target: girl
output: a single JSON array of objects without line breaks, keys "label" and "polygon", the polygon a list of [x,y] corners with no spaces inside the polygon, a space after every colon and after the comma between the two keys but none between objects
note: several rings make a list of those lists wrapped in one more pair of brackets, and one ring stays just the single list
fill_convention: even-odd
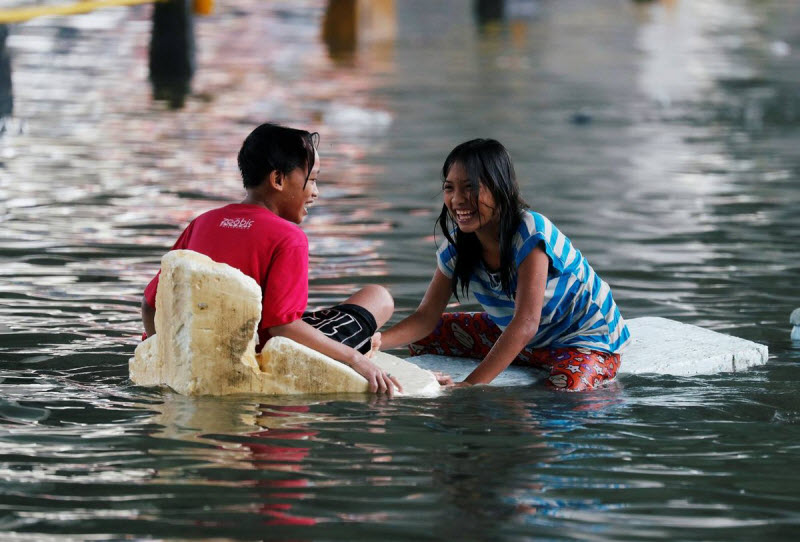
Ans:
[{"label": "girl", "polygon": [[[414,313],[382,334],[382,348],[391,348],[408,344],[413,354],[429,353],[483,359],[461,385],[489,383],[512,362],[548,369],[550,374],[546,382],[550,388],[575,391],[590,389],[615,377],[620,364],[620,352],[629,341],[629,332],[612,297],[609,286],[597,275],[580,252],[546,217],[529,209],[520,196],[511,159],[505,148],[494,139],[475,139],[457,146],[446,159],[442,169],[444,204],[437,222],[447,240],[437,250],[438,268],[419,306]],[[451,296],[468,295],[470,290],[486,312],[442,314]]]}]

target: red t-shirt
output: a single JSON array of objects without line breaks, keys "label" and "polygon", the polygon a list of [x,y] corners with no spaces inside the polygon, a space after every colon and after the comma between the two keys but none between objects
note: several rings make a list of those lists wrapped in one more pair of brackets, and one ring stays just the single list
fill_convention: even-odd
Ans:
[{"label": "red t-shirt", "polygon": [[[308,239],[299,226],[282,218],[261,206],[244,204],[232,204],[203,213],[190,223],[178,239],[172,249],[189,249],[206,255],[216,262],[229,264],[251,277],[260,285],[262,293],[262,313],[258,330],[259,338],[258,351],[270,337],[267,330],[271,327],[286,324],[299,319],[305,310],[308,302]],[[148,304],[154,308],[160,271],[146,288],[144,294]]]}]

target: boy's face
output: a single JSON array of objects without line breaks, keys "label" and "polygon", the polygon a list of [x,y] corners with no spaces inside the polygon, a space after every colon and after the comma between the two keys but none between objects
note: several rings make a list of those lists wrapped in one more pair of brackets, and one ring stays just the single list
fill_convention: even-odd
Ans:
[{"label": "boy's face", "polygon": [[314,166],[306,183],[306,170],[303,168],[297,168],[284,178],[285,186],[283,193],[280,216],[295,223],[300,224],[308,214],[308,206],[314,203],[319,194],[316,183],[320,169],[320,159],[315,150],[315,161]]}]

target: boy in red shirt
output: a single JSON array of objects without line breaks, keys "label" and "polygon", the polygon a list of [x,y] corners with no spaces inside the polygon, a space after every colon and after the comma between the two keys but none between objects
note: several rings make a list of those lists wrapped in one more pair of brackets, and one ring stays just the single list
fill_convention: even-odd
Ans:
[{"label": "boy in red shirt", "polygon": [[[373,392],[393,394],[397,381],[379,368],[364,355],[380,345],[380,334],[375,333],[390,317],[394,308],[392,296],[380,285],[368,285],[339,305],[312,313],[305,312],[308,300],[308,239],[299,226],[319,194],[316,183],[320,168],[319,156],[316,150],[318,134],[267,123],[257,127],[245,140],[237,158],[247,196],[243,201],[206,212],[192,221],[176,242],[172,249],[188,249],[207,255],[214,261],[231,265],[257,281],[262,291],[262,313],[258,331],[258,351],[272,336],[284,336],[350,366],[367,379]],[[142,305],[142,317],[147,337],[155,334],[155,300],[159,277],[158,273],[145,290]]]}]

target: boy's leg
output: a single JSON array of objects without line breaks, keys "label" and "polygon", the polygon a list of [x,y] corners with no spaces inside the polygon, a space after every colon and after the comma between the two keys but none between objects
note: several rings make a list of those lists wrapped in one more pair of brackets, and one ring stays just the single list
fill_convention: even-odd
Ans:
[{"label": "boy's leg", "polygon": [[480,359],[484,358],[501,334],[501,330],[491,321],[486,313],[455,312],[457,313],[444,313],[431,334],[424,338],[408,346],[412,355],[431,354]]},{"label": "boy's leg", "polygon": [[380,326],[384,324],[390,318],[394,308],[393,298],[384,287],[377,285],[367,285],[340,304],[329,308],[304,314],[302,320],[314,327],[330,338],[355,349],[364,354],[368,353],[372,347],[372,337]]},{"label": "boy's leg", "polygon": [[388,290],[382,286],[374,284],[369,284],[351,296],[342,303],[344,305],[357,305],[364,308],[370,312],[376,320],[377,328],[382,327],[390,318],[394,310],[394,301]]},{"label": "boy's leg", "polygon": [[560,348],[556,349],[529,350],[524,352],[527,358],[525,364],[549,369],[550,373],[546,381],[546,386],[552,389],[567,391],[583,391],[592,389],[615,378],[620,365],[620,355],[607,353],[580,348]]}]

